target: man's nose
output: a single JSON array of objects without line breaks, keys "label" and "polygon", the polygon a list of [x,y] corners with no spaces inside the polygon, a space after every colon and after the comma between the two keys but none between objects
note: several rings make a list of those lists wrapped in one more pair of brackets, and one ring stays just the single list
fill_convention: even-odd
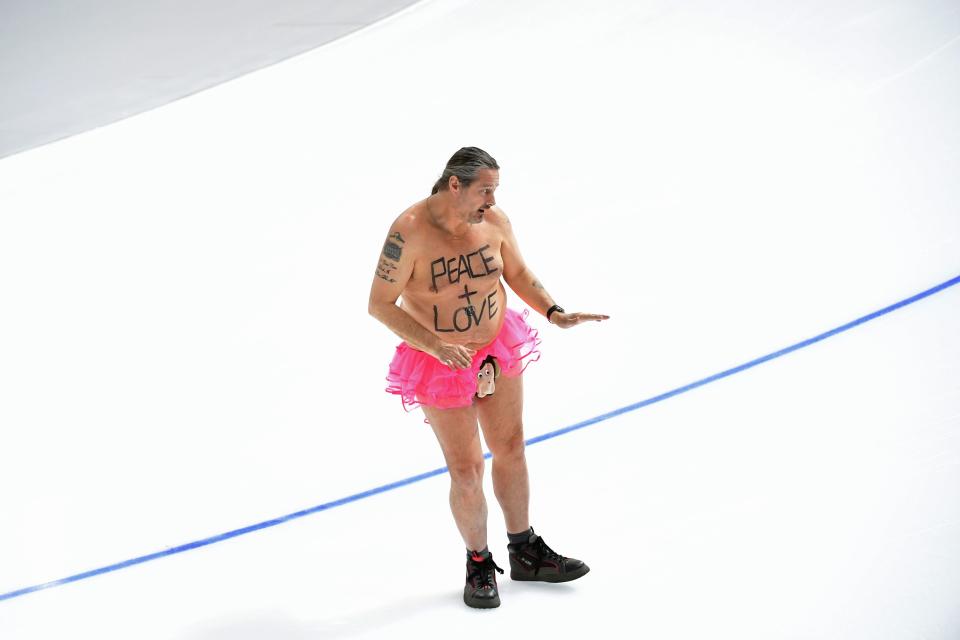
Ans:
[{"label": "man's nose", "polygon": [[495,206],[496,204],[496,200],[494,195],[490,194],[487,198],[487,204],[490,206]]}]

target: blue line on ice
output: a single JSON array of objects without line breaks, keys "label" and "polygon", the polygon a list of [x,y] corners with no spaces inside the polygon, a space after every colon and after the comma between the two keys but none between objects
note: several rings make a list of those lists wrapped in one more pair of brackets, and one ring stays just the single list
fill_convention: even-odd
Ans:
[{"label": "blue line on ice", "polygon": [[[442,467],[290,514],[203,539],[45,583],[23,588],[0,595],[0,602],[38,591],[82,580],[205,546],[278,525],[286,522],[340,506],[424,480],[447,472],[447,467]],[[833,329],[745,363],[664,393],[563,428],[528,439],[525,444],[530,445],[562,435],[667,399],[735,374],[819,342],[921,300],[960,283],[960,274],[938,285]],[[489,458],[492,454],[486,453],[484,458]]]}]

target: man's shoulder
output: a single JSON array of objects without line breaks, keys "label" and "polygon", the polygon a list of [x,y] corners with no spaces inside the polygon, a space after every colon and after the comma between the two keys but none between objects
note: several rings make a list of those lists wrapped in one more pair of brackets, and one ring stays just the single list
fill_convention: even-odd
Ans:
[{"label": "man's shoulder", "polygon": [[423,202],[418,202],[411,206],[400,214],[393,222],[390,229],[390,235],[399,234],[405,243],[418,243],[422,241],[425,229],[425,224],[423,206]]},{"label": "man's shoulder", "polygon": [[510,226],[510,220],[501,208],[495,205],[487,211],[484,217],[486,222],[492,226],[500,230],[507,230]]}]

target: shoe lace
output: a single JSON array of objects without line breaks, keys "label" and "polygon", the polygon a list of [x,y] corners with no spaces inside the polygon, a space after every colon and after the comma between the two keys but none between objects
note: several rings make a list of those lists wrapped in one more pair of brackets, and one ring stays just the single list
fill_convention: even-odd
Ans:
[{"label": "shoe lace", "polygon": [[492,555],[485,559],[481,559],[476,556],[471,557],[471,570],[467,578],[475,588],[493,587],[495,583],[493,571],[495,570],[501,574],[505,571],[498,566],[493,562]]},{"label": "shoe lace", "polygon": [[544,541],[542,537],[536,535],[536,539],[530,543],[531,546],[534,550],[540,560],[546,559],[551,560],[560,561],[564,559],[564,557],[552,550]]}]

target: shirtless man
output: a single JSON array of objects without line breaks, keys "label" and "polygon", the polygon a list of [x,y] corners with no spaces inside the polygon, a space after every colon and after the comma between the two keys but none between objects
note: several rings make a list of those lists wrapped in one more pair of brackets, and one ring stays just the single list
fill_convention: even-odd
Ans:
[{"label": "shirtless man", "polygon": [[[550,296],[524,262],[506,215],[496,205],[495,192],[499,183],[499,166],[489,154],[471,146],[454,153],[429,197],[405,210],[390,227],[370,293],[369,313],[403,339],[390,366],[387,391],[400,395],[405,406],[421,406],[440,444],[451,478],[450,507],[467,549],[467,577],[463,600],[470,607],[491,608],[500,604],[495,571],[502,573],[487,548],[487,509],[482,487],[484,463],[477,421],[492,454],[493,487],[507,526],[511,579],[562,582],[580,578],[590,570],[582,561],[561,556],[550,549],[531,527],[528,518],[529,489],[522,422],[522,372],[528,362],[539,358],[537,332],[526,323],[525,316],[507,308],[505,282],[527,305],[564,329],[588,321],[607,320],[607,315],[565,312]],[[478,374],[484,383],[484,396],[478,397]]]}]

